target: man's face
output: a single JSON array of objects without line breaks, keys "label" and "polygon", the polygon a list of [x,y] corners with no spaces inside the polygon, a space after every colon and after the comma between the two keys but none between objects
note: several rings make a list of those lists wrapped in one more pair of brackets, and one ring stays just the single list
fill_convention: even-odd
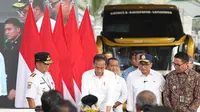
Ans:
[{"label": "man's face", "polygon": [[109,62],[108,69],[116,74],[120,73],[119,72],[119,64],[117,60],[110,60]]},{"label": "man's face", "polygon": [[103,75],[106,65],[106,62],[103,60],[96,60],[94,64],[94,67],[96,75],[100,76]]},{"label": "man's face", "polygon": [[175,58],[173,64],[175,69],[177,73],[181,73],[186,71],[188,68],[188,62],[184,62],[180,59],[179,58]]},{"label": "man's face", "polygon": [[[62,5],[62,10],[63,16],[65,19],[69,19],[68,18],[70,12],[71,6],[71,0],[63,0]],[[61,4],[60,0],[51,0],[51,2],[52,10],[56,13],[58,13],[60,4]]]},{"label": "man's face", "polygon": [[131,61],[132,64],[136,67],[138,67],[139,61],[139,60],[141,53],[138,54],[134,55],[133,54]]},{"label": "man's face", "polygon": [[142,61],[138,63],[138,67],[141,72],[145,75],[148,75],[150,72],[151,66],[152,68],[152,63],[148,62],[144,62]]},{"label": "man's face", "polygon": [[25,22],[28,12],[29,6],[28,5],[22,9],[17,11],[21,19]]},{"label": "man's face", "polygon": [[46,64],[42,62],[36,62],[37,69],[41,71],[40,72],[44,73],[47,72],[48,72],[50,65],[51,64]]},{"label": "man's face", "polygon": [[16,27],[12,24],[5,24],[4,28],[6,37],[8,38],[6,39],[13,40],[19,36],[20,34],[20,28]]}]

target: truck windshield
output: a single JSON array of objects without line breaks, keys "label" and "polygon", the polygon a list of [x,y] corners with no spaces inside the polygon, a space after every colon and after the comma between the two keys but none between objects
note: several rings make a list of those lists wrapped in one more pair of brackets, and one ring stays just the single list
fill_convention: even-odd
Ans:
[{"label": "truck windshield", "polygon": [[169,37],[174,38],[178,41],[184,34],[181,21],[180,18],[179,12],[177,8],[166,8],[162,8],[161,6],[158,8],[148,8],[147,9],[148,5],[134,5],[135,8],[129,7],[129,5],[123,6],[124,5],[121,5],[117,6],[106,6],[104,10],[103,17],[103,28],[102,35],[110,40],[114,38],[124,37],[128,38],[141,37],[145,37],[149,38],[154,37]]},{"label": "truck windshield", "polygon": [[119,60],[120,64],[120,70],[123,71],[129,67],[132,66],[131,59],[131,53],[136,50],[142,50],[149,54],[151,54],[153,57],[153,65],[152,69],[157,70],[171,70],[172,55],[172,51],[173,47],[142,47],[108,47],[108,45],[106,49],[112,51],[115,57]]}]

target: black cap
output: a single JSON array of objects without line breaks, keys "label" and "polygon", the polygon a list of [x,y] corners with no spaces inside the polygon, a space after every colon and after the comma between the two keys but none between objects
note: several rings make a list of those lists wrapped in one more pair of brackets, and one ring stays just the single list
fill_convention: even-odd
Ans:
[{"label": "black cap", "polygon": [[17,2],[12,5],[13,8],[22,9],[28,5],[29,5],[29,0],[21,0]]},{"label": "black cap", "polygon": [[82,103],[91,107],[93,105],[97,103],[98,99],[96,96],[92,95],[86,95],[88,96],[84,96],[81,100]]},{"label": "black cap", "polygon": [[44,62],[46,64],[50,64],[54,61],[52,61],[49,53],[45,52],[39,52],[35,54],[35,62]]}]

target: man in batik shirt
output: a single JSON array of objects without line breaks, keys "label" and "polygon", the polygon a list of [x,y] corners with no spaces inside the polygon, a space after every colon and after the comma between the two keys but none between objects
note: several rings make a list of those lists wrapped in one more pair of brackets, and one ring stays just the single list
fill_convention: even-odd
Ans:
[{"label": "man in batik shirt", "polygon": [[197,108],[199,107],[200,103],[200,75],[195,71],[191,69],[189,69],[189,64],[188,66],[189,60],[189,55],[183,52],[179,52],[174,56],[174,60],[173,64],[175,68],[175,70],[171,72],[167,75],[164,93],[164,104],[170,107],[174,110],[178,110],[181,112],[197,112]]}]

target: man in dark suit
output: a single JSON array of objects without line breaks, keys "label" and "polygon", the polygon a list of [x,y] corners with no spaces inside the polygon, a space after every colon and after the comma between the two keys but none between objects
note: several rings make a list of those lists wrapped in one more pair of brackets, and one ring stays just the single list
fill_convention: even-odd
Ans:
[{"label": "man in dark suit", "polygon": [[3,56],[4,54],[5,63],[7,78],[7,96],[0,97],[0,99],[2,103],[0,103],[0,107],[10,107],[8,108],[14,107],[15,92],[16,88],[16,87],[17,69],[19,53],[21,37],[22,28],[22,24],[18,19],[12,18],[10,18],[5,21],[4,26],[5,41],[4,46],[4,51]]}]

